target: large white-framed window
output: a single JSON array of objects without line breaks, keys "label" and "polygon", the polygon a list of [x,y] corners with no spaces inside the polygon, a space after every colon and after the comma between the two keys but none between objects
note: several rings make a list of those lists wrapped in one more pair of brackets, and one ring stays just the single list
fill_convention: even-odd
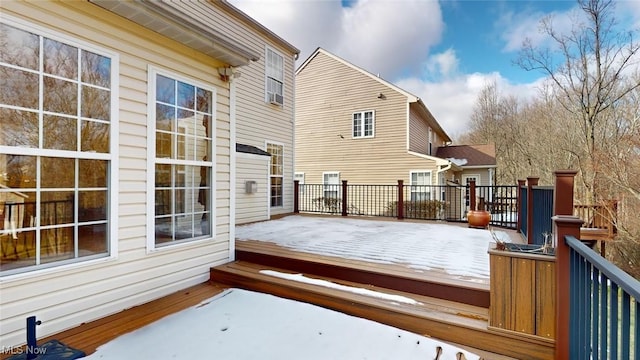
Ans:
[{"label": "large white-framed window", "polygon": [[341,198],[340,172],[323,172],[323,194],[324,198]]},{"label": "large white-framed window", "polygon": [[265,56],[266,84],[266,101],[273,104],[283,105],[284,99],[284,57],[271,48],[267,47]]},{"label": "large white-framed window", "polygon": [[431,200],[432,186],[432,178],[431,171],[419,170],[409,172],[411,181],[410,183],[411,189],[411,201],[418,201]]},{"label": "large white-framed window", "polygon": [[305,173],[303,172],[295,172],[294,175],[294,180],[297,180],[299,184],[299,195],[303,195],[305,192],[304,186],[305,182]]},{"label": "large white-framed window", "polygon": [[374,137],[375,119],[375,114],[373,110],[365,111],[357,112],[353,113],[352,118],[353,122],[352,125],[352,138],[369,138]]},{"label": "large white-framed window", "polygon": [[284,145],[277,143],[266,142],[266,151],[271,155],[270,178],[270,201],[271,207],[279,207],[283,206],[283,186],[284,164]]},{"label": "large white-framed window", "polygon": [[149,216],[148,249],[154,249],[184,243],[212,238],[215,219],[215,213],[212,201],[215,193],[215,134],[214,121],[216,92],[214,87],[166,70],[150,66],[148,71],[149,77],[148,165],[148,203],[153,216]]},{"label": "large white-framed window", "polygon": [[117,228],[117,149],[118,54],[23,21],[4,16],[0,22],[0,124],[0,276],[9,275],[114,256],[117,245],[114,234]]}]

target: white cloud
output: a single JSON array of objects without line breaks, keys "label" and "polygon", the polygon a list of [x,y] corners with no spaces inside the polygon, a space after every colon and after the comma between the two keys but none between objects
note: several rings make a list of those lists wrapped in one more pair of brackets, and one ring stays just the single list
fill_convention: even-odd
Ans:
[{"label": "white cloud", "polygon": [[448,77],[456,74],[458,70],[459,60],[454,49],[450,48],[444,52],[431,56],[425,64],[426,71],[428,72],[428,76],[433,77]]},{"label": "white cloud", "polygon": [[538,86],[542,80],[529,84],[514,85],[498,73],[482,73],[464,74],[442,80],[438,82],[430,82],[414,77],[406,78],[396,82],[398,86],[420,97],[440,124],[450,137],[454,138],[466,132],[478,94],[488,84],[495,82],[502,93],[516,96],[522,99],[530,99],[538,90]]},{"label": "white cloud", "polygon": [[555,31],[561,34],[566,34],[570,32],[574,23],[582,14],[576,12],[576,7],[567,11],[547,13],[526,11],[518,12],[511,11],[503,13],[498,20],[495,25],[502,39],[505,43],[503,50],[507,52],[518,51],[522,48],[524,39],[529,39],[534,47],[549,45],[550,39],[547,34],[541,31],[540,23],[543,18],[549,16],[552,22],[552,26]]}]

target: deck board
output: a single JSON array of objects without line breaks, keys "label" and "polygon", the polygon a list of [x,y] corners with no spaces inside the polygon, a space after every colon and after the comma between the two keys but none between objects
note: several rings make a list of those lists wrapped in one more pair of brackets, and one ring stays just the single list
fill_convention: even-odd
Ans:
[{"label": "deck board", "polygon": [[[184,310],[218,294],[228,287],[224,285],[206,282],[180,291],[142,305],[136,306],[106,317],[86,323],[62,332],[53,335],[38,339],[38,345],[50,340],[56,339],[71,347],[84,351],[88,355],[94,352],[97,347],[131,331],[135,330],[171,314]],[[0,359],[7,359],[10,354],[0,354]]]}]

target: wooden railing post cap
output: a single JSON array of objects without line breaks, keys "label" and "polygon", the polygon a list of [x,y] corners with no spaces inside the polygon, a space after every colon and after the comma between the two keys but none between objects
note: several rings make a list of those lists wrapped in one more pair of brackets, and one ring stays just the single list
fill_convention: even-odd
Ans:
[{"label": "wooden railing post cap", "polygon": [[570,170],[566,169],[568,170],[558,170],[554,171],[554,175],[557,177],[566,177],[571,176],[569,177],[574,177],[577,175],[578,171],[576,170]]},{"label": "wooden railing post cap", "polygon": [[527,177],[527,183],[530,185],[534,186],[538,184],[540,178],[538,177],[531,176]]},{"label": "wooden railing post cap", "polygon": [[553,222],[557,224],[561,224],[571,226],[581,227],[584,222],[583,220],[575,216],[571,215],[556,215],[551,218]]},{"label": "wooden railing post cap", "polygon": [[526,180],[524,179],[518,179],[517,181],[518,185],[522,186],[526,184]]}]

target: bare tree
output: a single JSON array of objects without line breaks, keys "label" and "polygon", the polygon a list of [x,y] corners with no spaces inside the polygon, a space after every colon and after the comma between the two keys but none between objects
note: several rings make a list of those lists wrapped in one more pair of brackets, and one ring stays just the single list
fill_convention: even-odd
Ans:
[{"label": "bare tree", "polygon": [[602,158],[600,152],[603,144],[599,143],[608,126],[606,112],[640,86],[638,81],[626,81],[629,75],[638,71],[640,44],[635,40],[633,31],[623,32],[617,30],[613,10],[615,3],[611,0],[578,0],[580,15],[584,15],[585,21],[575,18],[571,32],[565,34],[554,29],[552,16],[545,17],[540,24],[540,30],[550,38],[552,44],[546,47],[535,47],[530,38],[525,40],[517,64],[526,70],[538,70],[548,76],[555,86],[557,101],[576,123],[574,129],[579,130],[581,151],[574,154],[577,158],[581,173],[582,182],[591,198],[595,200],[598,183],[601,178],[602,164],[597,161]]}]

